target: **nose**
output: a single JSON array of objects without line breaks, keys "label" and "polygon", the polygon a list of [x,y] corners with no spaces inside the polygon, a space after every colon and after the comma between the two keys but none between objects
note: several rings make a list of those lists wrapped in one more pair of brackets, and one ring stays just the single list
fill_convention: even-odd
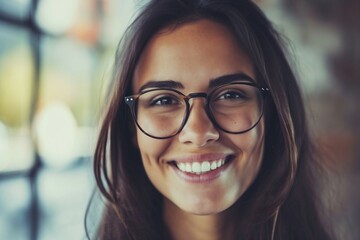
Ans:
[{"label": "nose", "polygon": [[192,103],[190,108],[190,112],[187,121],[185,125],[179,134],[179,142],[187,144],[193,144],[199,147],[205,146],[207,143],[215,141],[219,138],[219,133],[208,116],[204,105],[207,100],[200,98],[192,99]]}]

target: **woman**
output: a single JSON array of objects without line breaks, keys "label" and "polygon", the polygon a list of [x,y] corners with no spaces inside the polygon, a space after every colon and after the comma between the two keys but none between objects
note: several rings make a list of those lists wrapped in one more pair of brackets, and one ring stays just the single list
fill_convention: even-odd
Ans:
[{"label": "woman", "polygon": [[114,69],[114,79],[107,112],[103,122],[95,154],[95,174],[99,188],[108,201],[98,235],[99,239],[321,239],[331,239],[321,221],[313,178],[317,166],[307,128],[303,103],[295,78],[284,55],[281,38],[261,11],[249,0],[155,0],[148,3],[129,28],[119,46]]}]

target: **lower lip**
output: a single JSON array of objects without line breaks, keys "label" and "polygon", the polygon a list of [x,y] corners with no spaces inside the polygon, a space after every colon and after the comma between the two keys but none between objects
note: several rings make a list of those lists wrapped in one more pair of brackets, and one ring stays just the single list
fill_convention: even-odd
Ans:
[{"label": "lower lip", "polygon": [[172,166],[172,167],[177,175],[178,176],[183,180],[187,181],[185,182],[196,183],[205,183],[213,181],[220,177],[223,172],[228,168],[232,161],[229,161],[222,166],[214,170],[211,170],[205,173],[199,174],[190,173],[181,171],[180,169],[175,166]]}]

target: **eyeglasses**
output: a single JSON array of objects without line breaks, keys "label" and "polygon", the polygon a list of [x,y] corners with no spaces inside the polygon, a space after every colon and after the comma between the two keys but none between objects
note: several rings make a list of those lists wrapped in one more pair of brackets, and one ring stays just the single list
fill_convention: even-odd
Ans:
[{"label": "eyeglasses", "polygon": [[269,88],[261,88],[251,82],[232,82],[232,83],[220,86],[211,91],[209,94],[202,92],[186,95],[172,88],[151,89],[143,91],[138,94],[125,97],[125,102],[130,108],[133,117],[139,129],[145,134],[153,138],[160,139],[164,139],[172,137],[178,134],[184,127],[188,119],[191,110],[190,101],[193,98],[206,98],[205,110],[213,125],[226,133],[237,134],[245,133],[255,127],[259,122],[263,114],[264,102],[266,96],[269,91]]}]

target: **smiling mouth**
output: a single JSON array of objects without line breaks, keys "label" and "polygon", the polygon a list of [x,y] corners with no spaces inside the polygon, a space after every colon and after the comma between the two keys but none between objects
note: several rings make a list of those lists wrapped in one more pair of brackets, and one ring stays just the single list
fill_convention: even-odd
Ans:
[{"label": "smiling mouth", "polygon": [[187,173],[196,174],[198,175],[207,173],[215,170],[222,167],[227,164],[234,159],[235,155],[230,155],[225,158],[221,158],[216,160],[209,161],[195,162],[180,162],[172,161],[171,164],[175,166],[181,171]]}]

